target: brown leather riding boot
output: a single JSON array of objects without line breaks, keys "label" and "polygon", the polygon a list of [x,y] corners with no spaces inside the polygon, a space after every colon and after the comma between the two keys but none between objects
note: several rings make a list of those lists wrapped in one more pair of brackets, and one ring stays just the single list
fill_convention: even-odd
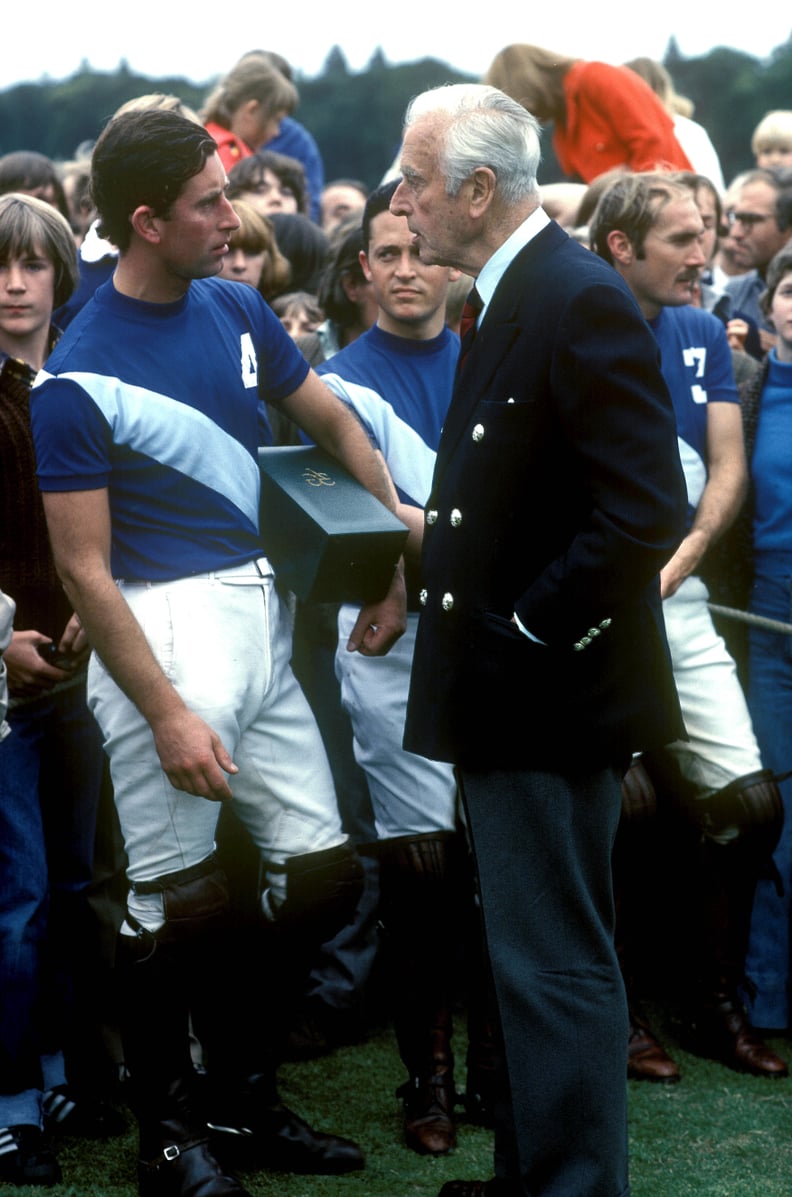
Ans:
[{"label": "brown leather riding boot", "polygon": [[629,1079],[669,1084],[678,1082],[680,1078],[679,1067],[656,1038],[645,1019],[632,1005],[629,1009],[629,1029],[627,1075]]},{"label": "brown leather riding boot", "polygon": [[431,1064],[420,1074],[414,1075],[398,1089],[397,1093],[403,1099],[405,1145],[420,1154],[442,1155],[447,1153],[457,1144],[453,1115],[456,1098],[454,1081],[453,1060],[450,1044],[450,1016],[444,1010],[445,1025],[438,1025],[432,1029],[433,1050]]},{"label": "brown leather riding boot", "polygon": [[788,1063],[770,1048],[751,1025],[744,1007],[734,988],[724,983],[702,1007],[691,1028],[693,1051],[717,1060],[736,1071],[771,1079],[788,1077]]},{"label": "brown leather riding boot", "polygon": [[640,761],[634,761],[622,782],[622,813],[614,853],[615,945],[628,1000],[629,1025],[627,1063],[627,1079],[669,1084],[680,1080],[679,1067],[665,1050],[652,1031],[638,1003],[635,992],[635,984],[630,965],[631,949],[640,941],[641,923],[636,911],[635,896],[632,890],[636,867],[642,859],[643,837],[656,819],[656,796],[652,781]]},{"label": "brown leather riding boot", "polygon": [[396,838],[381,844],[380,869],[384,946],[390,958],[394,990],[393,1022],[400,1054],[409,1078],[397,1091],[404,1104],[405,1145],[420,1153],[436,1155],[448,1153],[456,1144],[453,1112],[456,1098],[451,1043],[452,1022],[450,1000],[460,919],[459,900],[460,872],[466,860],[462,838],[450,832]]},{"label": "brown leather riding boot", "polygon": [[[704,958],[697,1005],[693,1010],[690,1022],[691,1050],[719,1061],[734,1070],[772,1079],[787,1077],[788,1064],[766,1044],[752,1026],[739,994],[744,975],[744,964],[756,879],[763,859],[750,836],[741,836],[730,842],[720,843],[704,839],[700,844],[696,876],[701,887],[699,905],[704,921],[703,952]],[[741,791],[746,802],[756,787],[751,785]],[[764,780],[758,787],[763,794],[770,784]]]}]

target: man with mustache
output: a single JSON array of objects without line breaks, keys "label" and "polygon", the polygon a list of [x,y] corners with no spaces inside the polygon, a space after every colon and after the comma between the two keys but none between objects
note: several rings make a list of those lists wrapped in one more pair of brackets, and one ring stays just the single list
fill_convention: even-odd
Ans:
[{"label": "man with mustache", "polygon": [[[695,285],[705,262],[703,220],[690,192],[667,175],[637,174],[620,178],[603,194],[590,226],[592,248],[613,266],[629,286],[659,345],[662,372],[672,398],[688,495],[687,534],[660,574],[666,631],[688,739],[669,745],[663,752],[675,768],[669,793],[693,830],[695,867],[696,897],[689,916],[702,935],[697,991],[691,997],[690,1019],[694,1048],[734,1068],[760,1076],[786,1076],[787,1066],[752,1030],[739,997],[755,879],[780,831],[780,800],[775,780],[762,764],[735,664],[714,627],[707,605],[709,594],[699,572],[706,553],[735,520],[746,494],[746,477],[741,416],[730,351],[723,326],[712,314],[690,306]],[[632,1017],[628,1074],[635,1079],[676,1081],[679,1072],[639,1017]],[[674,845],[681,852],[684,841],[679,834]]]}]

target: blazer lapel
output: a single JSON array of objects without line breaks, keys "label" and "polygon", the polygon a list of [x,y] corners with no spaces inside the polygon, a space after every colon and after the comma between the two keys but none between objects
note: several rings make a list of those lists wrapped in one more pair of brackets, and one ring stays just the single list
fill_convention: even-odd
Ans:
[{"label": "blazer lapel", "polygon": [[445,464],[454,452],[476,406],[486,393],[495,373],[520,333],[517,308],[525,296],[530,274],[535,273],[543,259],[567,239],[567,235],[555,222],[551,222],[521,250],[509,266],[498,285],[463,366],[457,371],[452,399],[444,425],[437,457],[435,481],[441,476]]}]

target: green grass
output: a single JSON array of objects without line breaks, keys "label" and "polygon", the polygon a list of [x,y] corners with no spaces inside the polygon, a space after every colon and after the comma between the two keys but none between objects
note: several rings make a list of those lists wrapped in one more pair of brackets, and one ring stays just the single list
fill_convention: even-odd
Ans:
[{"label": "green grass", "polygon": [[[633,1197],[789,1197],[792,1192],[792,1080],[770,1081],[738,1075],[713,1062],[698,1059],[678,1048],[672,1023],[661,1015],[655,1022],[682,1069],[682,1082],[674,1086],[630,1084],[631,1179]],[[380,1030],[366,1043],[342,1049],[320,1060],[283,1066],[280,1074],[283,1099],[318,1128],[344,1134],[360,1142],[368,1158],[365,1171],[342,1178],[302,1177],[262,1172],[240,1174],[253,1197],[435,1197],[445,1180],[491,1176],[491,1132],[460,1122],[458,1148],[451,1156],[435,1159],[420,1157],[401,1146],[399,1104],[393,1093],[403,1078],[391,1033]],[[66,1183],[48,1191],[54,1197],[137,1197],[134,1172],[135,1136],[131,1128],[125,1137],[104,1144],[65,1139],[58,1151]],[[0,1188],[0,1197],[36,1197],[43,1190]],[[792,1057],[792,1039],[777,1039],[772,1044],[783,1056]]]},{"label": "green grass", "polygon": [[[713,1061],[703,1060],[682,1050],[675,1039],[673,1026],[659,1017],[655,1022],[683,1072],[680,1084],[670,1086],[630,1083],[629,1092],[632,1197],[791,1197],[792,1183],[792,1079],[769,1080],[737,1074]],[[768,1040],[785,1059],[792,1059],[792,1039],[782,1038]]]}]

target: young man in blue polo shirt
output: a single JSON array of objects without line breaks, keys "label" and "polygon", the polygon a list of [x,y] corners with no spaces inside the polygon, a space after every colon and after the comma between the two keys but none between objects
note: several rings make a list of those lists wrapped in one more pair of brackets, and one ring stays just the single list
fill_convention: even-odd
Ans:
[{"label": "young man in blue polo shirt", "polygon": [[[255,289],[216,279],[238,220],[225,194],[227,181],[211,138],[198,126],[171,112],[141,112],[112,119],[93,152],[92,185],[103,231],[121,251],[116,273],[77,317],[37,382],[32,409],[40,479],[57,567],[93,648],[88,697],[104,737],[129,864],[130,895],[119,947],[126,998],[124,1038],[141,1135],[140,1193],[216,1197],[242,1191],[206,1144],[206,1125],[259,1143],[269,1164],[285,1170],[339,1172],[363,1166],[355,1144],[314,1132],[278,1103],[272,1076],[257,1051],[256,1005],[243,944],[231,954],[227,885],[213,853],[219,802],[231,800],[263,857],[262,915],[282,927],[316,923],[320,940],[344,919],[357,894],[360,868],[343,835],[321,739],[289,666],[291,634],[258,533],[257,411],[260,400],[278,405],[390,506],[390,486],[359,424],[311,372]],[[365,609],[350,636],[350,650],[383,653],[403,630],[403,585],[398,575],[386,599]],[[189,1058],[188,1010],[204,1032],[209,1061],[208,1108],[198,1110]]]}]

